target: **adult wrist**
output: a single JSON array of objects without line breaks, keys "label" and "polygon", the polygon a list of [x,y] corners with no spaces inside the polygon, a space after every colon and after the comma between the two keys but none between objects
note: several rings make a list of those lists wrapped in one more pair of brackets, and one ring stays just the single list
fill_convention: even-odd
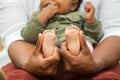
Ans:
[{"label": "adult wrist", "polygon": [[90,66],[87,71],[87,72],[84,73],[83,71],[83,76],[86,75],[90,76],[91,75],[95,74],[101,71],[103,68],[102,60],[94,59],[93,57],[93,62],[91,62]]},{"label": "adult wrist", "polygon": [[95,59],[97,58],[94,59],[96,67],[93,69],[95,69],[93,73],[97,73],[101,71],[103,68],[102,60],[100,58],[98,59],[99,58]]}]

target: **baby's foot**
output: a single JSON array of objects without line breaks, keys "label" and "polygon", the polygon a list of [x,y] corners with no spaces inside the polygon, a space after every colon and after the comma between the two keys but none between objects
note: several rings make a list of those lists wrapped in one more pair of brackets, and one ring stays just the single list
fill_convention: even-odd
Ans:
[{"label": "baby's foot", "polygon": [[48,57],[53,55],[53,53],[55,46],[55,41],[56,37],[55,32],[54,30],[45,30],[43,33],[43,37],[44,35],[42,50],[43,48],[44,57]]},{"label": "baby's foot", "polygon": [[68,50],[70,51],[72,55],[76,56],[79,55],[80,46],[79,35],[78,36],[79,29],[75,26],[69,26],[71,27],[67,27],[65,30],[65,34],[67,46]]}]

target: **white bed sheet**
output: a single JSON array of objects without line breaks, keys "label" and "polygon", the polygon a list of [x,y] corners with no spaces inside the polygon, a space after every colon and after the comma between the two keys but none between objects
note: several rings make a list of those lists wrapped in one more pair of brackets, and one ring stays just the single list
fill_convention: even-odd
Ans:
[{"label": "white bed sheet", "polygon": [[6,50],[4,48],[1,52],[0,50],[0,67],[2,67],[10,62],[11,62],[11,61]]}]

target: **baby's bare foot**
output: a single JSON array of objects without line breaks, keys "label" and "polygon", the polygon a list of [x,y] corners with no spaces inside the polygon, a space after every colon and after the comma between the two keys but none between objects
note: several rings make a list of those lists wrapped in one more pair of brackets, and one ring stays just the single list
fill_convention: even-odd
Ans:
[{"label": "baby's bare foot", "polygon": [[75,26],[69,26],[71,27],[67,27],[65,30],[65,34],[67,46],[68,50],[70,51],[72,55],[76,56],[79,55],[80,45],[79,36],[78,35],[79,29]]},{"label": "baby's bare foot", "polygon": [[44,57],[48,57],[53,55],[53,53],[55,46],[55,42],[56,38],[55,31],[53,30],[45,30],[43,33],[44,38],[43,41],[43,45],[42,50],[43,48]]}]

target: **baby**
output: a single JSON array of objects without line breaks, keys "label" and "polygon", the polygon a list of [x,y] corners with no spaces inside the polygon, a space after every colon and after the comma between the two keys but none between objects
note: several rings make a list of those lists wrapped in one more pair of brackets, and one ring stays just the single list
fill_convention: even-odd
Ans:
[{"label": "baby", "polygon": [[66,41],[68,50],[75,56],[79,55],[80,47],[80,43],[78,34],[80,30],[81,31],[82,31],[86,40],[86,42],[91,51],[92,51],[94,45],[98,45],[97,44],[102,37],[103,35],[100,21],[97,20],[94,15],[95,11],[95,9],[91,2],[86,2],[85,7],[85,15],[81,12],[77,11],[82,1],[83,0],[41,0],[40,7],[40,11],[33,13],[32,18],[28,21],[26,25],[23,29],[21,33],[21,34],[24,39],[25,40],[32,43],[36,43],[36,42],[38,38],[38,34],[41,33],[44,37],[42,45],[42,50],[45,58],[53,55],[53,51],[56,45],[58,46],[59,45],[63,42]]}]

